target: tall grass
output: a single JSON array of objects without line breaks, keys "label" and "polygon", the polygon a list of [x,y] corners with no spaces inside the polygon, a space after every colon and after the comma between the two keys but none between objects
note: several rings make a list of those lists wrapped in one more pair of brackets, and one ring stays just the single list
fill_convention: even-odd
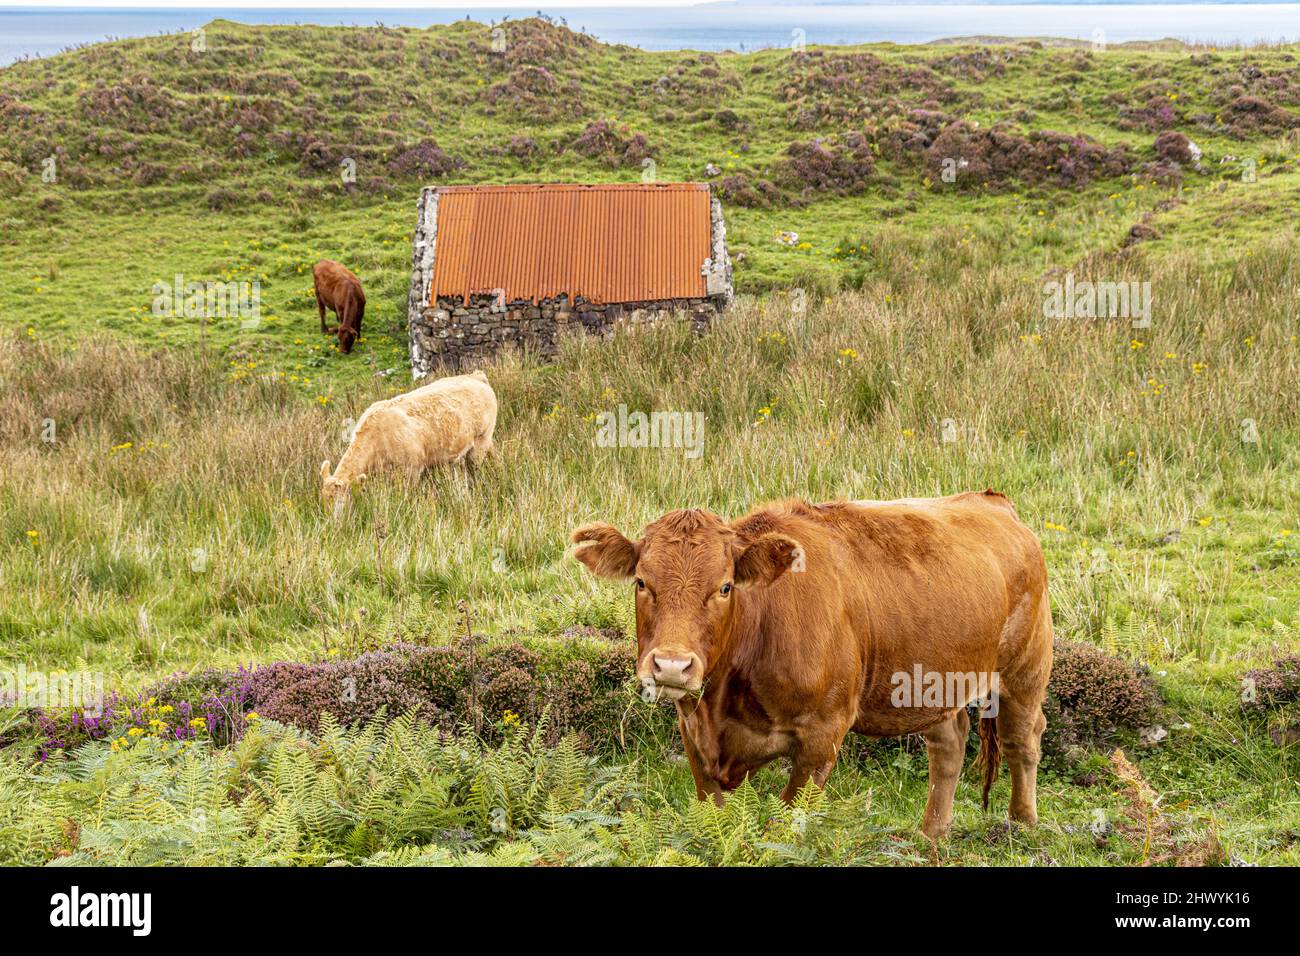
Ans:
[{"label": "tall grass", "polygon": [[[680,322],[621,327],[611,340],[569,339],[552,366],[508,353],[486,367],[501,402],[497,455],[471,479],[456,470],[435,470],[415,482],[377,476],[338,523],[318,501],[318,465],[340,456],[347,421],[400,386],[381,378],[328,404],[310,403],[275,376],[231,378],[197,353],[139,351],[103,340],[57,348],[21,335],[0,343],[0,559],[8,596],[0,615],[0,637],[8,657],[44,667],[94,665],[121,679],[194,665],[308,653],[358,638],[444,639],[456,625],[455,602],[468,599],[476,627],[492,632],[555,633],[574,623],[618,624],[626,595],[586,579],[564,556],[569,529],[597,517],[633,532],[668,509],[702,505],[730,517],[772,497],[887,498],[993,487],[1008,493],[1048,549],[1058,629],[1147,656],[1220,660],[1249,644],[1251,627],[1294,615],[1294,564],[1253,570],[1253,558],[1296,522],[1300,350],[1293,336],[1294,278],[1300,246],[1278,242],[1220,271],[1177,257],[1132,268],[1153,282],[1152,328],[1132,330],[1127,320],[1043,320],[1041,278],[1007,268],[954,269],[951,282],[896,281],[797,305],[797,295],[743,300],[702,337]],[[706,421],[705,451],[597,447],[594,415],[623,403],[631,409],[702,411]],[[1242,442],[1243,420],[1254,420],[1259,442]],[[56,442],[41,440],[52,420]]]}]

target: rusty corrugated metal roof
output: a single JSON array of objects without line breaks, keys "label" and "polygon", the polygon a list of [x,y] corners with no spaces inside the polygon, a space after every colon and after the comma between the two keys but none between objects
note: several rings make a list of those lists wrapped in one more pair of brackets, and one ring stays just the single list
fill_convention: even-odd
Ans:
[{"label": "rusty corrugated metal roof", "polygon": [[697,297],[707,294],[701,268],[711,249],[710,196],[706,183],[635,184],[458,186],[439,188],[436,243],[429,302],[504,289],[507,301],[539,300],[567,293],[571,302],[580,295],[597,304]]}]

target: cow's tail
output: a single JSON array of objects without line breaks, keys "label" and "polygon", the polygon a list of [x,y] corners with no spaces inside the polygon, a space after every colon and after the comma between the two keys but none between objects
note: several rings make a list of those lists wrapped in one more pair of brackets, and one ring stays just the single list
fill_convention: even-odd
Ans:
[{"label": "cow's tail", "polygon": [[982,769],[983,778],[982,797],[983,809],[988,810],[990,790],[998,775],[1001,760],[996,721],[994,717],[980,717],[978,727],[980,746],[976,767]]}]

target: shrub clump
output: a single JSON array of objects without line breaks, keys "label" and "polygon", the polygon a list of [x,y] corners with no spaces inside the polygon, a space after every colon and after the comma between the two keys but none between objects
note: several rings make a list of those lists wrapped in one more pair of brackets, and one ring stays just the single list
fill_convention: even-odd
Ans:
[{"label": "shrub clump", "polygon": [[738,173],[719,180],[716,187],[720,199],[728,204],[749,207],[769,208],[780,199],[780,193],[776,186],[766,179],[750,180],[746,174]]},{"label": "shrub clump", "polygon": [[[469,645],[465,640],[453,645],[434,647],[398,643],[351,658],[308,662],[276,662],[260,666],[173,674],[130,696],[110,695],[100,712],[32,710],[29,726],[39,735],[39,759],[100,739],[127,741],[143,736],[185,741],[203,733],[216,745],[226,745],[242,736],[250,721],[264,718],[314,732],[327,713],[344,725],[366,722],[383,710],[392,715],[413,712],[423,722],[451,732],[467,726],[486,739],[499,739],[506,728],[522,723],[538,725],[545,712],[548,742],[570,732],[585,746],[614,745],[632,697],[633,650],[627,641],[571,651],[553,659],[519,643]],[[667,708],[655,708],[653,719],[669,721]]]},{"label": "shrub clump", "polygon": [[1157,155],[1162,160],[1183,165],[1190,165],[1198,159],[1199,153],[1185,134],[1174,130],[1166,130],[1157,137],[1154,144],[1154,148]]},{"label": "shrub clump", "polygon": [[1004,76],[1007,66],[1026,55],[1024,51],[1011,47],[982,47],[968,52],[961,52],[933,60],[931,66],[944,75],[954,75],[976,82],[983,82],[989,78]]},{"label": "shrub clump", "polygon": [[548,732],[556,738],[570,731],[588,744],[607,740],[630,700],[625,682],[632,671],[630,646],[614,644],[590,654],[567,654],[558,666],[531,648],[515,643],[482,645],[473,649],[463,640],[454,645],[432,647],[404,644],[394,645],[350,659],[304,663],[278,662],[247,671],[247,706],[261,716],[314,732],[326,712],[346,725],[368,720],[382,709],[391,714],[415,711],[420,719],[448,731],[468,725],[487,738],[496,737],[501,727],[520,721],[536,725],[544,711],[549,711]]},{"label": "shrub clump", "polygon": [[864,192],[869,186],[875,167],[874,158],[869,142],[864,134],[855,132],[848,134],[841,143],[833,138],[791,143],[787,148],[785,156],[777,165],[779,179],[783,184],[800,190],[804,193],[826,193],[836,195],[849,195]]},{"label": "shrub clump", "polygon": [[1222,119],[1230,134],[1237,138],[1245,139],[1258,134],[1275,134],[1300,127],[1300,116],[1256,96],[1244,95],[1236,98],[1221,111]]},{"label": "shrub clump", "polygon": [[129,76],[117,80],[110,85],[101,79],[91,88],[78,92],[78,111],[81,117],[94,126],[110,126],[137,133],[163,132],[185,108],[179,99],[167,89],[142,76]]},{"label": "shrub clump", "polygon": [[1114,92],[1105,97],[1104,102],[1116,110],[1118,125],[1123,128],[1157,133],[1161,131],[1171,129],[1184,121],[1184,116],[1180,110],[1176,87],[1162,79],[1144,83],[1135,89]]},{"label": "shrub clump", "polygon": [[1054,643],[1052,672],[1043,708],[1048,724],[1042,740],[1043,757],[1050,762],[1071,762],[1070,753],[1080,747],[1107,746],[1125,734],[1132,734],[1153,722],[1160,704],[1160,697],[1150,676],[1124,660],[1112,656],[1089,644],[1058,640]]},{"label": "shrub clump", "polygon": [[944,111],[917,108],[908,111],[902,119],[895,122],[880,136],[881,149],[891,158],[901,160],[913,158],[918,155],[924,155],[943,130],[956,121],[954,117]]},{"label": "shrub clump", "polygon": [[545,107],[551,98],[559,92],[559,83],[553,74],[542,66],[525,66],[512,71],[504,81],[495,84],[488,89],[486,96],[488,103],[494,106],[505,105],[521,111],[534,107]]},{"label": "shrub clump", "polygon": [[941,181],[946,162],[956,165],[956,188],[1003,186],[1015,182],[1032,184],[1051,183],[1063,186],[1079,186],[1095,180],[1114,178],[1132,172],[1135,163],[1126,146],[1108,147],[1085,135],[1070,135],[1047,130],[1021,135],[1001,126],[983,129],[965,120],[948,125],[927,149],[927,168],[932,180]]},{"label": "shrub clump", "polygon": [[[548,741],[570,732],[587,748],[615,749],[622,744],[622,728],[634,701],[634,646],[622,640],[568,645],[556,653],[518,643],[431,646],[395,644],[351,658],[303,662],[277,662],[259,666],[173,674],[128,697],[110,694],[101,713],[90,715],[77,711],[32,711],[29,722],[39,736],[38,755],[42,759],[95,739],[124,740],[130,732],[184,741],[203,734],[220,747],[240,738],[251,721],[264,718],[315,733],[326,713],[344,725],[363,723],[384,710],[390,715],[414,712],[421,721],[449,733],[468,726],[485,739],[496,740],[518,723],[537,725],[545,712]],[[1141,670],[1088,644],[1057,640],[1051,678],[1043,708],[1048,724],[1041,743],[1046,761],[1073,765],[1080,749],[1107,746],[1130,737],[1155,721],[1161,699],[1150,677]],[[1247,706],[1259,709],[1300,701],[1300,657],[1283,658],[1271,669],[1250,672],[1257,691]],[[651,720],[667,735],[672,731],[672,708],[653,707],[637,718]]]},{"label": "shrub clump", "polygon": [[600,120],[588,124],[583,131],[570,145],[575,152],[588,158],[597,159],[612,167],[639,165],[644,159],[655,155],[657,150],[643,133],[631,133],[626,125],[617,128],[608,121]]},{"label": "shrub clump", "polygon": [[446,152],[430,139],[425,139],[411,147],[404,149],[391,158],[387,165],[389,172],[394,176],[400,178],[419,178],[424,179],[441,178],[465,166],[465,161]]},{"label": "shrub clump", "polygon": [[233,208],[239,205],[241,201],[239,194],[233,190],[225,187],[219,187],[210,191],[205,198],[208,207],[214,211],[221,211]]},{"label": "shrub clump", "polygon": [[285,152],[299,163],[299,172],[304,176],[334,170],[338,165],[345,154],[345,149],[338,147],[310,134],[299,131],[281,131],[268,135],[267,140],[268,144],[273,150]]},{"label": "shrub clump", "polygon": [[543,16],[503,22],[500,27],[504,32],[506,42],[497,50],[489,46],[485,52],[509,65],[555,63],[566,63],[578,61],[597,44],[595,38],[569,29]]},{"label": "shrub clump", "polygon": [[533,160],[540,155],[541,148],[532,137],[524,135],[514,135],[510,140],[505,150],[516,159],[525,162]]},{"label": "shrub clump", "polygon": [[[716,58],[708,52],[682,58],[669,73],[661,75],[649,85],[649,93],[658,98],[667,99],[680,106],[689,107],[697,104],[716,103],[737,92],[742,87],[739,75],[720,67]],[[736,130],[741,124],[740,117],[732,111],[724,109],[717,114],[717,121],[726,129]],[[711,120],[715,114],[710,110],[706,113]],[[642,91],[630,91],[634,96]]]},{"label": "shrub clump", "polygon": [[1241,696],[1241,705],[1244,710],[1259,713],[1267,712],[1300,702],[1300,654],[1291,654],[1275,660],[1271,667],[1250,670],[1243,676],[1243,692]]},{"label": "shrub clump", "polygon": [[891,64],[870,53],[830,53],[815,49],[793,53],[789,59],[789,79],[783,83],[778,95],[789,104],[792,125],[799,129],[811,129],[827,125],[859,124],[878,117],[930,102],[953,103],[961,96],[939,73],[927,66],[905,66]]}]

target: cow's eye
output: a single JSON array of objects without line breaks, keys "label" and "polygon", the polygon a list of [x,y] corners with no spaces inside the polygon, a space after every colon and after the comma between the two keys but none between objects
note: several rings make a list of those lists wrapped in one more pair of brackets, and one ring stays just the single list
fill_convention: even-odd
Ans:
[{"label": "cow's eye", "polygon": [[731,582],[727,582],[721,586],[720,590],[720,594],[725,597],[731,593],[733,586]]},{"label": "cow's eye", "polygon": [[635,584],[638,591],[644,591],[646,586],[644,580],[637,578],[635,580]]}]

